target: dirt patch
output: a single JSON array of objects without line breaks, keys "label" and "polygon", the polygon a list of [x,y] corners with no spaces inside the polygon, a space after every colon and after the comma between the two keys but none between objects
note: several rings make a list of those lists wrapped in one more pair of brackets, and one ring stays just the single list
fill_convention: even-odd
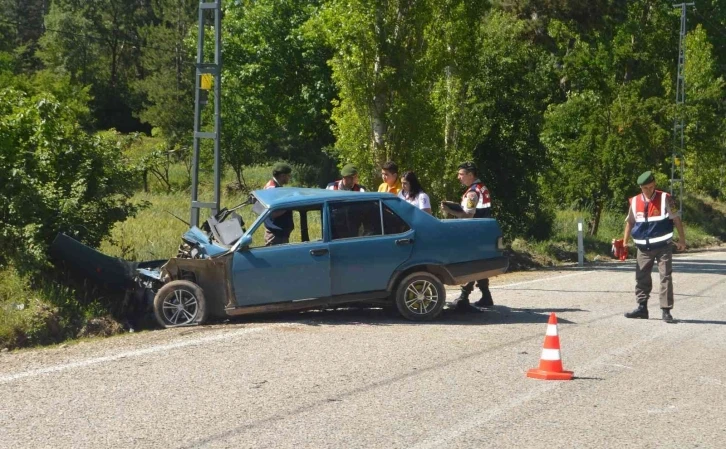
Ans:
[{"label": "dirt patch", "polygon": [[78,333],[77,338],[89,337],[106,337],[124,332],[123,326],[111,317],[98,317],[88,320]]}]

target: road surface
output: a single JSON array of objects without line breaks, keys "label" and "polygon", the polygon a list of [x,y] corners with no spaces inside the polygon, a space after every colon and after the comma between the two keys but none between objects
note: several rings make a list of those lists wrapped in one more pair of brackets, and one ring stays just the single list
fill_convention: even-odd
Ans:
[{"label": "road surface", "polygon": [[[48,348],[0,354],[0,448],[122,448],[444,448],[495,447],[554,448],[563,447],[722,448],[726,442],[726,251],[710,251],[674,257],[675,324],[661,322],[656,295],[651,301],[651,320],[627,320],[622,315],[635,307],[633,262],[607,264],[577,269],[516,273],[491,280],[496,308],[486,313],[458,314],[448,311],[435,323],[415,324],[390,316],[380,310],[347,310],[281,315],[192,328],[139,333]],[[543,381],[526,378],[525,371],[538,366],[549,313],[556,312],[564,367],[576,373],[572,381]]]}]

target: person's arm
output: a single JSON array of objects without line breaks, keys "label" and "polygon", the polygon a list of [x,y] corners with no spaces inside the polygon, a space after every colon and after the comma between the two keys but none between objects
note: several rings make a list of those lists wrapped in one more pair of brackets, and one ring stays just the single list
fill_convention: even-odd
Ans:
[{"label": "person's arm", "polygon": [[432,215],[432,211],[430,201],[430,199],[426,193],[421,192],[419,195],[419,208],[425,212],[426,212],[431,215]]},{"label": "person's arm", "polygon": [[628,221],[626,221],[624,234],[623,241],[623,245],[627,247],[628,243],[631,233],[632,228],[632,224]]},{"label": "person's arm", "polygon": [[675,242],[676,248],[680,251],[686,250],[686,237],[684,229],[683,222],[679,216],[673,218],[674,225],[675,225],[679,235],[679,241]]},{"label": "person's arm", "polygon": [[441,210],[454,216],[458,218],[473,218],[476,212],[476,205],[478,201],[478,194],[474,191],[469,191],[466,196],[466,202],[462,206],[463,211],[455,211],[449,208],[444,204],[442,202]]},{"label": "person's arm", "polygon": [[626,216],[625,223],[626,221],[623,241],[623,245],[627,247],[631,234],[632,229],[635,222],[635,218],[632,211],[632,208],[629,203],[628,211],[628,215]]}]

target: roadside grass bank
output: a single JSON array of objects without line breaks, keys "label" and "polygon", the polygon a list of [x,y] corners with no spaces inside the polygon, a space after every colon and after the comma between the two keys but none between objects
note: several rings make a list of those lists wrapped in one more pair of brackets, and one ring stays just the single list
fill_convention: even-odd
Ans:
[{"label": "roadside grass bank", "polygon": [[[1,266],[0,271],[0,350],[58,343],[75,338],[112,335],[123,332],[119,310],[122,297],[112,296],[80,281],[59,283],[54,279],[37,276],[33,279],[20,273],[11,266]],[[167,194],[161,184],[149,178],[149,192],[138,191],[132,200],[146,205],[135,217],[116,225],[108,238],[103,241],[99,250],[106,254],[126,259],[139,261],[170,258],[176,254],[181,234],[188,228],[190,195],[188,188]],[[577,262],[577,218],[582,218],[585,224],[585,262],[589,263],[610,259],[611,239],[622,238],[625,214],[620,211],[603,211],[597,236],[587,236],[588,224],[592,217],[589,211],[557,210],[551,238],[544,241],[534,241],[517,238],[510,242],[510,271],[555,266]],[[701,196],[688,196],[684,201],[684,218],[688,244],[690,249],[717,246],[726,240],[726,204]],[[226,171],[222,184],[222,206],[232,207],[243,202],[247,197],[247,190],[259,188],[269,179],[270,166],[246,168],[244,175],[247,189],[236,185],[234,173]],[[201,181],[199,197],[201,201],[210,201],[212,197],[212,183]],[[248,226],[255,219],[248,207],[241,214]],[[187,175],[182,166],[174,169],[175,177],[182,178]],[[635,248],[630,246],[629,257],[635,257]],[[183,179],[176,179],[177,185],[184,185]],[[293,184],[302,185],[294,179]]]}]

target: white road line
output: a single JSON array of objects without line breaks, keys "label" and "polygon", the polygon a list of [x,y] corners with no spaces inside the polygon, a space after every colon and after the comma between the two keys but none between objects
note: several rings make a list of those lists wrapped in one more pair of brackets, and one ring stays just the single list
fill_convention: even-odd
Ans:
[{"label": "white road line", "polygon": [[142,349],[124,352],[113,355],[88,359],[70,363],[52,366],[8,375],[0,376],[0,384],[13,382],[21,379],[59,372],[67,370],[116,361],[122,359],[136,357],[188,347],[227,339],[239,336],[268,330],[272,328],[293,325],[290,323],[281,323],[266,327],[245,328],[235,331],[222,333],[190,340],[185,340],[167,344],[154,346]]},{"label": "white road line", "polygon": [[[440,449],[448,442],[457,438],[487,422],[494,420],[503,414],[524,405],[541,396],[545,393],[558,387],[563,387],[566,383],[555,381],[540,384],[518,396],[513,397],[509,401],[474,416],[469,416],[465,422],[449,428],[430,438],[426,439],[411,447],[411,449]],[[645,338],[617,348],[596,358],[583,366],[569,368],[574,370],[577,378],[577,372],[586,374],[597,365],[602,365],[614,357],[626,353],[652,341],[656,340],[672,332],[671,326],[663,326],[662,330],[654,334],[648,334]],[[717,309],[724,306],[722,302],[696,312],[700,315],[709,316]]]}]

